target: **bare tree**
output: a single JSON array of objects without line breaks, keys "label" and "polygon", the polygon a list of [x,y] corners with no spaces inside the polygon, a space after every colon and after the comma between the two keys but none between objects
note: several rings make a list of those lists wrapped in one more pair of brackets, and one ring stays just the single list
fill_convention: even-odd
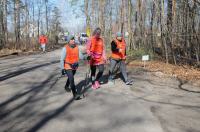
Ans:
[{"label": "bare tree", "polygon": [[14,0],[14,21],[15,33],[15,37],[16,43],[15,48],[19,48],[20,34],[20,0]]},{"label": "bare tree", "polygon": [[48,0],[44,0],[45,4],[45,11],[46,25],[46,32],[48,33],[49,20],[48,19]]},{"label": "bare tree", "polygon": [[7,22],[7,13],[8,15],[7,10],[7,5],[8,1],[7,0],[3,0],[3,17],[4,15],[3,22],[3,31],[5,39],[5,45],[7,43],[8,39],[8,35]]},{"label": "bare tree", "polygon": [[86,26],[87,30],[90,30],[90,22],[89,9],[88,10],[89,5],[89,1],[87,0],[85,0],[85,10],[86,22]]},{"label": "bare tree", "polygon": [[3,7],[2,9],[3,5],[3,3],[4,2],[0,1],[0,48],[1,50],[4,46],[5,45],[3,33]]}]

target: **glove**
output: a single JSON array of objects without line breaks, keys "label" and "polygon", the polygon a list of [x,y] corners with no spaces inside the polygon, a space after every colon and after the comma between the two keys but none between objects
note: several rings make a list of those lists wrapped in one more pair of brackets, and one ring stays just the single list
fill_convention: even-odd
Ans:
[{"label": "glove", "polygon": [[78,69],[79,65],[79,63],[77,62],[72,64],[71,63],[71,68],[75,70]]},{"label": "glove", "polygon": [[62,75],[65,75],[66,74],[66,70],[64,69],[62,69],[61,73],[62,71]]},{"label": "glove", "polygon": [[87,56],[87,58],[86,58],[88,61],[91,60],[91,56]]}]

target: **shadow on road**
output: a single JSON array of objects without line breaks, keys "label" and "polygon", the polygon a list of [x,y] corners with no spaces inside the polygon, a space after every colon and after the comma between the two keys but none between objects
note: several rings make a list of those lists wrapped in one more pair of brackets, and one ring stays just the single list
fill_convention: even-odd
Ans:
[{"label": "shadow on road", "polygon": [[66,108],[74,101],[72,97],[71,99],[62,106],[61,107],[56,109],[54,112],[46,116],[37,123],[30,129],[26,132],[35,132],[39,130],[41,128],[52,119],[57,116],[64,111],[65,111]]},{"label": "shadow on road", "polygon": [[48,65],[59,63],[59,60],[55,60],[57,61],[52,61],[52,62],[39,65],[32,67],[17,71],[12,72],[6,75],[0,77],[0,82],[8,79],[19,75],[23,74],[27,72],[32,71],[38,68],[40,68],[46,66],[50,66]]},{"label": "shadow on road", "polygon": [[[36,86],[30,86],[31,88],[30,90],[14,95],[14,96],[0,104],[0,119],[2,122],[0,123],[1,127],[10,122],[11,124],[15,122],[23,122],[32,118],[36,118],[38,115],[39,110],[46,106],[49,106],[44,102],[46,102],[46,99],[54,97],[46,94],[56,85],[56,84],[58,80],[56,74],[52,73],[47,79],[38,85]],[[38,122],[30,129],[27,131],[32,132],[39,130],[41,128],[48,122],[60,114],[73,102],[73,98],[72,98],[69,100],[64,104],[60,107],[54,110],[49,110],[49,113],[48,111],[45,117],[44,117]],[[77,87],[83,95],[90,87],[90,85],[85,86],[85,79],[77,84]],[[17,129],[11,125],[6,130],[10,131],[15,130]],[[55,96],[62,93],[57,93],[59,94],[52,94]],[[44,106],[40,103],[44,103],[46,104]],[[24,98],[26,98],[22,101],[20,101]],[[35,108],[39,109],[37,110],[33,109]]]},{"label": "shadow on road", "polygon": [[[65,103],[65,104],[58,108],[53,112],[50,114],[49,114],[43,118],[31,128],[26,132],[35,132],[39,130],[41,128],[51,120],[62,113],[63,112],[64,112],[69,105],[73,103],[74,99],[72,98]],[[90,85],[87,85],[85,88],[85,82],[84,80],[82,81],[77,84],[77,88],[81,94],[83,94],[87,92],[87,91],[90,87]]]},{"label": "shadow on road", "polygon": [[[14,95],[14,96],[0,104],[0,110],[1,108],[0,113],[1,111],[0,115],[0,119],[3,119],[4,118],[13,112],[21,108],[27,104],[31,102],[31,100],[33,100],[36,96],[36,95],[44,90],[45,90],[45,86],[54,79],[54,78],[56,74],[51,74],[53,75],[50,75],[47,79],[37,86],[30,86],[33,87],[29,90],[25,92]],[[24,101],[13,108],[8,110],[6,110],[6,106],[13,102],[18,100],[24,97],[24,96],[28,96],[28,98]],[[54,81],[52,85],[51,83],[51,86],[47,89],[49,90],[55,85],[56,81],[55,82]]]},{"label": "shadow on road", "polygon": [[200,106],[189,105],[179,104],[167,102],[161,101],[156,101],[148,99],[145,98],[145,96],[143,97],[139,97],[135,99],[142,100],[148,102],[160,104],[167,105],[178,106],[188,108],[193,108],[200,109]]},{"label": "shadow on road", "polygon": [[192,93],[200,93],[200,91],[194,91],[187,89],[184,88],[183,85],[188,83],[188,81],[184,81],[178,78],[179,83],[178,88],[181,90]]},{"label": "shadow on road", "polygon": [[[196,105],[194,105],[184,104],[184,102],[180,103],[176,103],[172,101],[168,102],[167,100],[170,100],[167,98],[172,97],[172,98],[174,97],[178,98],[178,96],[174,95],[168,91],[169,93],[169,95],[159,95],[163,98],[167,97],[166,98],[166,101],[158,100],[148,99],[149,95],[150,96],[156,95],[156,90],[158,90],[157,86],[158,87],[163,89],[162,90],[167,92],[167,89],[175,89],[180,91],[189,92],[195,94],[199,92],[190,91],[186,89],[183,89],[182,86],[183,85],[188,82],[183,82],[180,80],[178,80],[179,84],[178,85],[170,86],[171,85],[167,82],[159,82],[159,76],[156,76],[158,80],[156,80],[156,81],[151,78],[149,78],[141,76],[139,77],[133,75],[138,75],[138,72],[137,74],[132,72],[130,72],[132,76],[131,75],[131,79],[135,80],[137,82],[138,80],[140,84],[141,83],[146,82],[150,84],[148,84],[145,83],[143,86],[144,87],[140,86],[140,88],[147,88],[151,85],[154,89],[150,92],[148,92],[148,89],[145,95],[140,97],[136,97],[135,99],[142,100],[146,102],[155,103],[165,105],[178,106],[188,108],[194,108],[199,109],[200,107],[200,106]],[[133,92],[134,92],[134,87],[133,90],[132,88]],[[154,76],[156,75],[152,75],[150,76]],[[142,89],[144,90],[146,89]],[[167,86],[169,87],[166,87]]]}]

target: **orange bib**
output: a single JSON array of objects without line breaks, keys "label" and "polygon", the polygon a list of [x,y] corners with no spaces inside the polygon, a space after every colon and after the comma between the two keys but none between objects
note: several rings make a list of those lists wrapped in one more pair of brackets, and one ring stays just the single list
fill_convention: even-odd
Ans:
[{"label": "orange bib", "polygon": [[66,55],[64,67],[66,69],[72,69],[70,65],[71,64],[77,63],[79,60],[79,55],[78,46],[77,46],[73,48],[72,48],[68,45],[65,46],[66,50]]},{"label": "orange bib", "polygon": [[103,55],[103,40],[101,38],[97,39],[94,37],[92,37],[91,40],[91,45],[90,52],[92,53],[93,59],[93,60],[98,62],[99,60],[99,62],[103,60],[102,53]]},{"label": "orange bib", "polygon": [[111,57],[114,59],[124,59],[125,57],[126,44],[124,39],[122,39],[121,43],[119,40],[115,39],[114,38],[114,42],[116,43],[118,49],[122,49],[122,52],[112,52]]},{"label": "orange bib", "polygon": [[45,36],[40,36],[39,41],[40,44],[46,44],[47,42],[47,37]]}]

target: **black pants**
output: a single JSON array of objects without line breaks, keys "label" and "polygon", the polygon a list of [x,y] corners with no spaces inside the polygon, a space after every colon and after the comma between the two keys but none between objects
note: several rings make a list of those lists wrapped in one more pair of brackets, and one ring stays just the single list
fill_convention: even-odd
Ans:
[{"label": "black pants", "polygon": [[74,80],[74,76],[76,72],[76,70],[66,70],[66,73],[68,78],[66,84],[66,85],[68,88],[70,84],[71,89],[74,95],[75,93],[76,95],[76,90]]},{"label": "black pants", "polygon": [[[99,65],[95,66],[91,65],[90,69],[91,67],[91,74],[92,84],[96,83],[94,82],[96,81],[100,81],[98,80],[102,77],[104,70],[104,64]],[[99,71],[95,79],[96,69],[98,68]]]}]

